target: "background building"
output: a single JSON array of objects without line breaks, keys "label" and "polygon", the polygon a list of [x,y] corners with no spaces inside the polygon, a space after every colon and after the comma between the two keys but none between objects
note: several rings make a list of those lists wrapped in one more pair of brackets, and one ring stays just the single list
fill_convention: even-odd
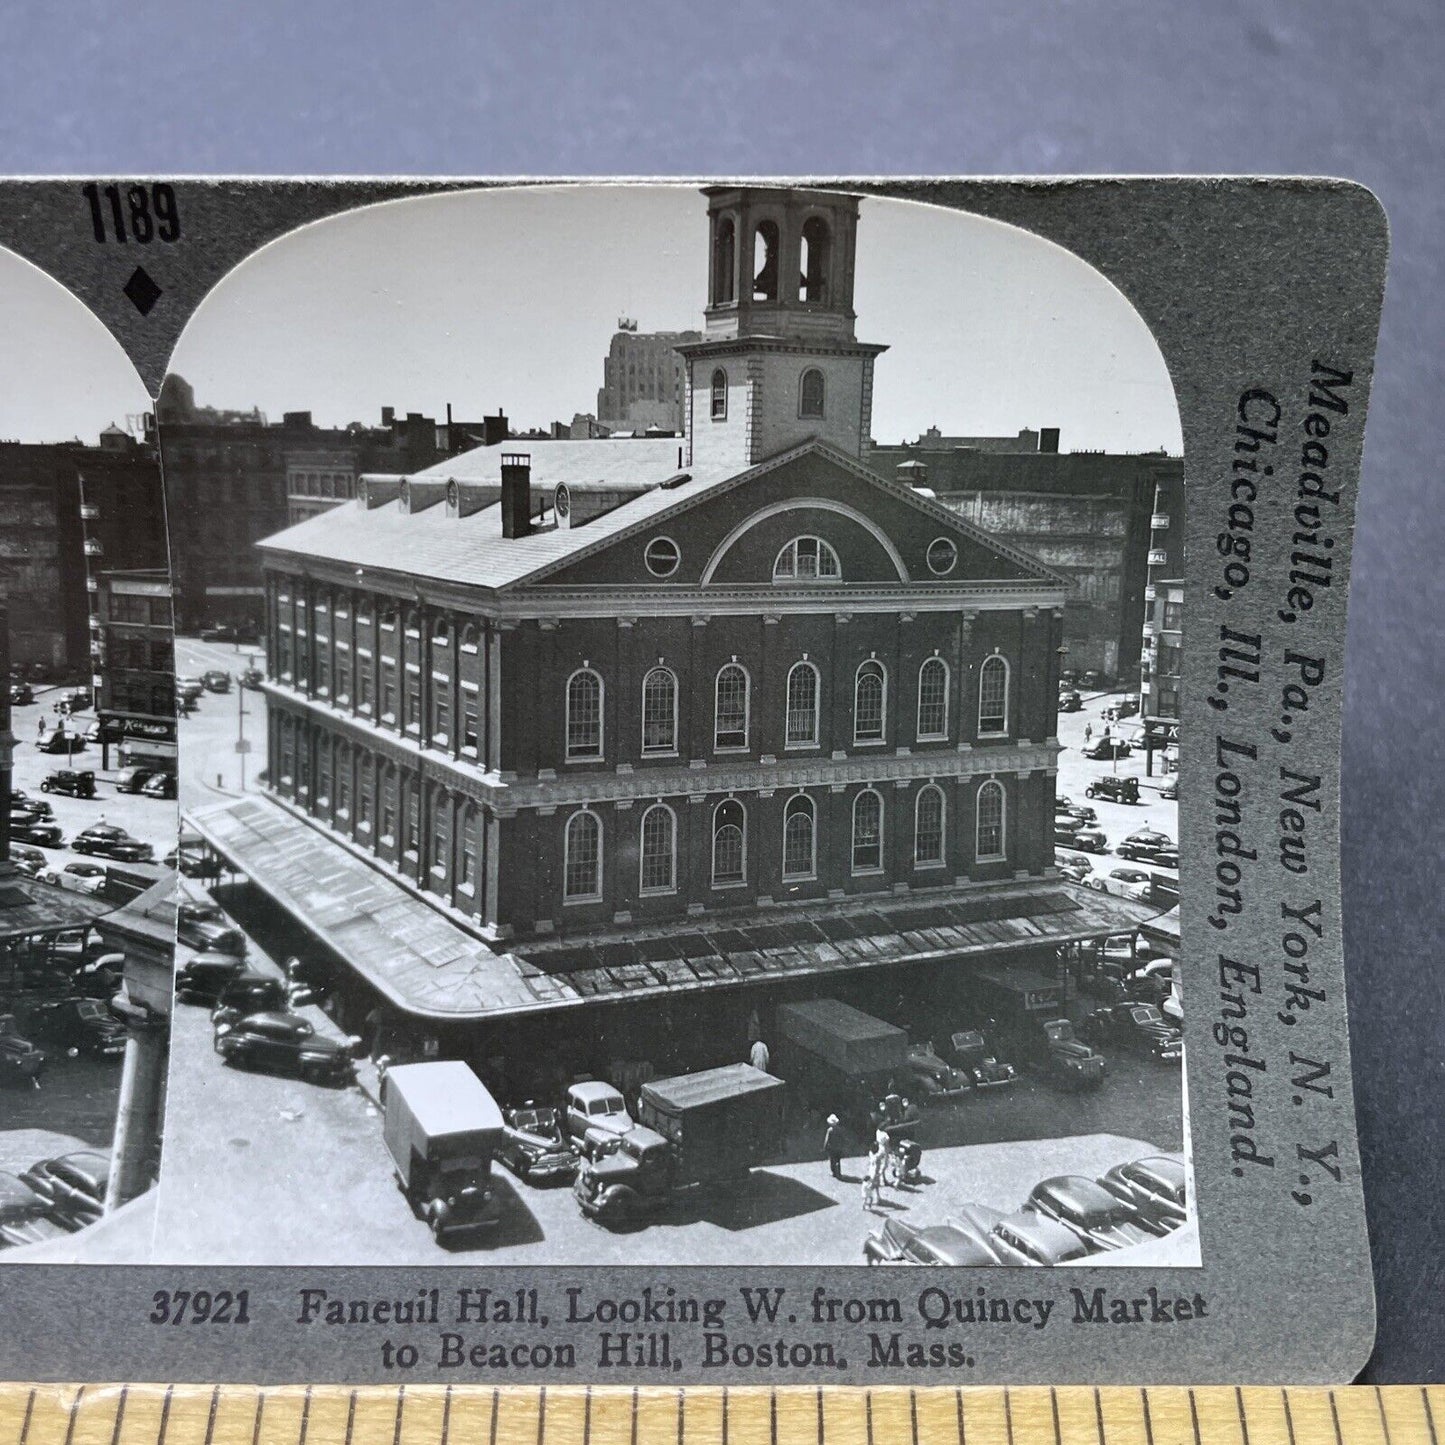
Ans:
[{"label": "background building", "polygon": [[677,346],[702,339],[697,331],[640,332],[635,321],[621,317],[604,362],[604,384],[598,391],[596,425],[605,432],[644,431],[650,428],[682,433],[684,423],[684,365]]},{"label": "background building", "polygon": [[111,767],[111,750],[115,748],[118,766],[136,765],[174,773],[177,765],[176,706],[172,588],[167,569],[102,572],[96,577],[96,714],[101,731],[103,769]]}]

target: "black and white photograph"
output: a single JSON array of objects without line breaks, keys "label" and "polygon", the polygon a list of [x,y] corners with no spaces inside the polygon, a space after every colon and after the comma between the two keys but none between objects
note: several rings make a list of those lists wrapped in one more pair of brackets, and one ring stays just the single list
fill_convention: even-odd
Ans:
[{"label": "black and white photograph", "polygon": [[174,945],[174,857],[177,811],[171,597],[164,502],[151,401],[134,367],[112,335],[73,295],[20,257],[0,249],[0,302],[8,343],[0,357],[0,779],[7,801],[0,827],[0,1263],[129,1263],[149,1258],[163,1126]]},{"label": "black and white photograph", "polygon": [[220,281],[185,325],[154,411],[172,530],[181,876],[169,1120],[155,1234],[157,1262],[230,1264],[1199,1265],[1183,1066],[1177,791],[1184,597],[1184,469],[1179,411],[1160,347],[1132,303],[1092,265],[1030,231],[958,210],[831,189],[732,183],[533,186],[457,191],[346,211],[269,243]]}]

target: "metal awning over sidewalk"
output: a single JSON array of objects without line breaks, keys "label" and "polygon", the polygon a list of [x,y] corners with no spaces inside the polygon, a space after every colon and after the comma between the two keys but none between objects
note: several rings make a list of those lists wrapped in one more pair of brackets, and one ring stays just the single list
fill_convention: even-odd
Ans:
[{"label": "metal awning over sidewalk", "polygon": [[349,849],[269,799],[254,795],[189,813],[188,821],[217,852],[398,1007],[409,1013],[447,1021],[547,1010],[594,1001],[633,999],[900,963],[992,958],[1010,950],[1091,940],[1135,931],[1158,910],[1051,879],[902,897],[875,896],[724,916],[705,926],[697,921],[593,931],[582,938],[548,938],[497,951]]},{"label": "metal awning over sidewalk", "polygon": [[67,889],[31,878],[9,863],[0,863],[0,941],[31,936],[49,935],[73,929],[88,927],[98,919],[114,911],[118,905],[113,901]]}]

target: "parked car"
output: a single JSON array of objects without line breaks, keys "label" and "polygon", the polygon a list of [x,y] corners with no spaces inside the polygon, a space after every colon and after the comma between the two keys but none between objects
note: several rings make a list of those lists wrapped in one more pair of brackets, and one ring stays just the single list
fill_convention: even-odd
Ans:
[{"label": "parked car", "polygon": [[142,795],[150,798],[174,800],[177,795],[176,778],[171,774],[159,771],[146,781],[140,790]]},{"label": "parked car", "polygon": [[28,683],[20,682],[10,683],[9,692],[12,706],[27,706],[34,703],[34,691]]},{"label": "parked car", "polygon": [[1151,874],[1137,868],[1115,867],[1107,873],[1091,876],[1087,882],[1087,886],[1097,891],[1121,897],[1145,901],[1152,896],[1153,882]]},{"label": "parked car", "polygon": [[1076,882],[1084,882],[1092,871],[1092,864],[1084,856],[1066,854],[1056,851],[1054,855],[1055,866]]},{"label": "parked car", "polygon": [[213,1007],[217,1004],[224,989],[246,971],[243,959],[231,954],[216,952],[202,952],[187,960],[176,973],[175,996],[178,1001]]},{"label": "parked car", "polygon": [[231,685],[231,673],[218,669],[212,669],[203,674],[201,680],[206,691],[217,693],[229,693]]},{"label": "parked car", "polygon": [[879,1229],[865,1238],[863,1249],[865,1263],[871,1266],[885,1265],[979,1266],[997,1264],[997,1258],[993,1251],[976,1233],[951,1222],[929,1226],[918,1226],[901,1219],[888,1218]]},{"label": "parked car", "polygon": [[1155,852],[1150,861],[1153,866],[1177,872],[1179,868],[1179,854],[1176,846],[1166,849],[1161,849]]},{"label": "parked car", "polygon": [[127,1039],[126,1027],[99,999],[71,995],[30,1002],[23,1008],[21,1015],[24,1027],[30,1035],[47,1043],[68,1050],[104,1057],[115,1057],[124,1053]]},{"label": "parked car", "polygon": [[132,766],[122,770],[118,776],[115,785],[117,792],[128,794],[138,794],[147,782],[156,774],[156,770],[144,767]]},{"label": "parked car", "polygon": [[177,937],[180,944],[198,951],[223,954],[240,959],[246,955],[246,941],[244,935],[221,917],[207,917],[183,916],[178,908],[177,919]]},{"label": "parked car", "polygon": [[13,1014],[2,1014],[0,1018],[0,1083],[36,1085],[46,1066],[47,1056],[37,1045],[20,1034]]},{"label": "parked car", "polygon": [[101,1217],[110,1173],[109,1155],[90,1150],[81,1150],[59,1157],[40,1161],[21,1173],[20,1180],[45,1201],[49,1217],[70,1233],[93,1223]]},{"label": "parked car", "polygon": [[1177,780],[1173,780],[1163,786],[1159,791],[1160,799],[1169,800],[1177,800],[1178,796],[1178,789]]},{"label": "parked car", "polygon": [[1095,1009],[1081,1024],[1080,1033],[1088,1041],[1170,1062],[1178,1060],[1182,1054],[1182,1036],[1180,1031],[1168,1023],[1155,1006],[1141,1002],[1127,1002]]},{"label": "parked car", "polygon": [[12,789],[9,796],[9,810],[12,816],[23,813],[36,818],[49,819],[53,817],[53,808],[50,802],[42,798],[34,798],[22,790]]},{"label": "parked car", "polygon": [[46,856],[37,847],[12,842],[10,851],[12,863],[28,876],[35,877],[46,865]]},{"label": "parked car", "polygon": [[212,1015],[212,1024],[234,1024],[253,1013],[288,1011],[309,998],[302,990],[297,990],[285,979],[244,969],[220,985]]},{"label": "parked car", "polygon": [[206,642],[235,642],[237,637],[236,629],[228,624],[217,624],[201,628],[199,635],[200,640]]},{"label": "parked car", "polygon": [[239,679],[241,687],[251,690],[259,690],[262,686],[265,676],[262,670],[254,666],[250,666],[241,673]]},{"label": "parked car", "polygon": [[64,714],[72,714],[84,711],[91,707],[93,702],[93,696],[89,690],[76,688],[61,696],[55,705],[56,712]]},{"label": "parked car", "polygon": [[64,838],[60,825],[50,820],[11,815],[10,832],[12,841],[48,848],[57,848],[64,845]]},{"label": "parked car", "polygon": [[1105,774],[1094,777],[1086,788],[1086,796],[1127,804],[1138,804],[1140,800],[1138,779],[1131,776],[1123,777]]},{"label": "parked car", "polygon": [[43,779],[40,785],[42,791],[61,794],[79,798],[92,798],[96,797],[95,774],[90,770],[80,770],[60,769],[52,772]]},{"label": "parked car", "polygon": [[1140,700],[1137,696],[1129,695],[1118,700],[1110,710],[1115,718],[1122,719],[1138,715],[1140,711]]},{"label": "parked car", "polygon": [[37,876],[38,880],[77,892],[97,894],[105,887],[107,879],[106,870],[98,865],[73,861],[58,868],[50,866],[41,869]]},{"label": "parked car", "polygon": [[1097,1181],[1108,1192],[1134,1208],[1140,1225],[1152,1234],[1163,1236],[1182,1224],[1187,1217],[1186,1196],[1186,1171],[1182,1162],[1173,1158],[1154,1156],[1114,1166]]},{"label": "parked car", "polygon": [[1083,702],[1080,693],[1072,690],[1061,694],[1059,701],[1059,711],[1063,713],[1072,713],[1082,710]]},{"label": "parked car", "polygon": [[1120,857],[1133,861],[1152,862],[1157,852],[1173,850],[1176,846],[1173,840],[1161,832],[1145,829],[1129,835],[1116,846],[1115,851]]},{"label": "parked car", "polygon": [[190,702],[194,702],[200,699],[206,690],[205,682],[199,677],[180,676],[176,678],[176,689],[179,696]]},{"label": "parked car", "polygon": [[904,1064],[904,1071],[913,1085],[911,1091],[926,1105],[937,1103],[966,1093],[973,1085],[969,1076],[948,1062],[935,1051],[931,1043],[913,1043],[909,1047]]},{"label": "parked car", "polygon": [[1110,736],[1101,736],[1085,749],[1082,755],[1093,760],[1123,759],[1131,755],[1131,747],[1127,741]]},{"label": "parked car", "polygon": [[505,1108],[503,1112],[503,1137],[496,1151],[496,1158],[525,1182],[534,1184],[570,1181],[578,1169],[578,1156],[566,1134],[564,1121],[558,1109],[539,1106],[528,1100],[524,1105]]},{"label": "parked car", "polygon": [[48,1216],[46,1200],[15,1175],[8,1172],[0,1172],[0,1247],[14,1247],[40,1243],[64,1235],[67,1231]]},{"label": "parked car", "polygon": [[1071,1022],[1063,1014],[1063,990],[1057,979],[1028,968],[1012,967],[975,974],[979,994],[997,1023],[990,1031],[1006,1043],[1010,1056],[1037,1071],[1061,1088],[1071,1089],[1097,1088],[1102,1082],[1106,1071],[1105,1057],[1075,1036]]},{"label": "parked car", "polygon": [[1091,1252],[1113,1251],[1143,1242],[1152,1236],[1140,1224],[1134,1207],[1113,1195],[1094,1180],[1077,1175],[1060,1175],[1040,1182],[1031,1192],[1026,1207],[1042,1216],[1055,1220],[1074,1233]]},{"label": "parked car", "polygon": [[1071,1231],[1056,1221],[1026,1209],[1008,1213],[977,1204],[962,1205],[957,1215],[949,1217],[948,1224],[980,1241],[992,1252],[995,1262],[1009,1265],[1050,1266],[1068,1263],[1085,1257],[1089,1248]]},{"label": "parked car", "polygon": [[224,922],[225,914],[219,906],[212,902],[181,898],[177,904],[177,922],[199,923],[204,922]]},{"label": "parked car", "polygon": [[57,728],[37,742],[37,749],[48,755],[69,755],[86,750],[87,745],[84,736]]},{"label": "parked car", "polygon": [[219,860],[212,856],[188,847],[171,849],[163,859],[163,866],[178,871],[185,877],[213,881],[221,876],[223,869]]},{"label": "parked car", "polygon": [[1066,838],[1060,838],[1058,825],[1056,820],[1054,841],[1079,850],[1098,854],[1102,854],[1108,851],[1108,841],[1106,835],[1100,830],[1086,826],[1071,830]]},{"label": "parked car", "polygon": [[976,1089],[988,1089],[1012,1084],[1017,1076],[1014,1066],[1001,1061],[990,1048],[981,1032],[977,1030],[960,1030],[951,1035],[949,1057],[958,1070],[962,1072]]},{"label": "parked car", "polygon": [[98,824],[84,830],[70,844],[74,851],[94,856],[101,856],[124,862],[153,862],[154,851],[151,845],[136,839],[123,828],[109,824]]},{"label": "parked car", "polygon": [[291,1073],[311,1082],[344,1084],[352,1080],[354,1055],[360,1041],[356,1039],[338,1040],[319,1034],[308,1020],[292,1012],[281,1010],[251,1014],[234,1023],[218,1023],[214,1031],[214,1048],[226,1063],[233,1066],[256,1067],[268,1072]]},{"label": "parked car", "polygon": [[610,1146],[613,1140],[636,1127],[621,1093],[610,1084],[595,1080],[575,1083],[567,1089],[565,1097],[565,1119],[568,1136],[575,1141],[584,1154],[594,1154]]},{"label": "parked car", "polygon": [[1064,811],[1064,816],[1072,818],[1082,823],[1086,826],[1097,822],[1097,814],[1094,808],[1086,804],[1071,804]]},{"label": "parked car", "polygon": [[1174,961],[1170,958],[1164,957],[1145,961],[1136,960],[1136,964],[1122,980],[1123,987],[1131,1000],[1162,1007],[1173,991],[1174,981]]},{"label": "parked car", "polygon": [[1091,669],[1084,671],[1079,680],[1079,685],[1086,690],[1097,690],[1104,687],[1106,680],[1103,674],[1096,670]]}]

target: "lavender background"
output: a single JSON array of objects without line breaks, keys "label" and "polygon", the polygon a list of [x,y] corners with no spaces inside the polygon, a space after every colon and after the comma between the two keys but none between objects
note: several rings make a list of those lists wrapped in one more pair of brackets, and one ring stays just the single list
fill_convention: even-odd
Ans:
[{"label": "lavender background", "polygon": [[1368,7],[1236,0],[1177,8],[1118,0],[1047,0],[1031,5],[846,1],[782,5],[743,0],[703,7],[649,0],[623,5],[321,0],[304,8],[270,0],[229,7],[155,0],[119,9],[91,0],[64,6],[25,0],[7,8],[7,73],[0,91],[0,173],[759,174],[1326,173],[1370,184],[1391,216],[1394,249],[1367,446],[1355,553],[1344,757],[1347,938],[1361,1130],[1379,1297],[1379,1342],[1367,1379],[1382,1382],[1445,1378],[1445,1212],[1439,1195],[1445,1132],[1445,975],[1439,965],[1443,789],[1437,737],[1445,706],[1445,656],[1435,624],[1445,599],[1438,456],[1445,217],[1438,168],[1445,145],[1445,21],[1430,0],[1384,0]]}]

